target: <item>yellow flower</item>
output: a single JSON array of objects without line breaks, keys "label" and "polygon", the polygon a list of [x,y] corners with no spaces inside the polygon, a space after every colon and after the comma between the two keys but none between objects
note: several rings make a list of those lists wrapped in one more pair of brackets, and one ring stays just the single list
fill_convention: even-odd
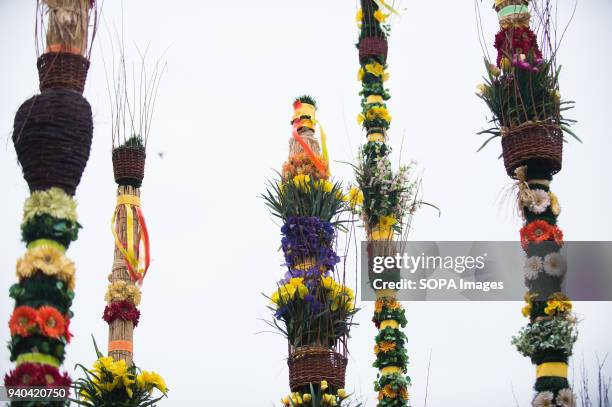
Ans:
[{"label": "yellow flower", "polygon": [[387,20],[388,15],[384,14],[381,10],[377,10],[374,14],[374,18],[379,22],[385,22],[386,18]]},{"label": "yellow flower", "polygon": [[337,393],[338,396],[343,399],[347,397],[347,393],[346,393],[345,389],[339,389]]},{"label": "yellow flower", "polygon": [[61,188],[54,187],[43,191],[34,191],[24,204],[23,224],[35,216],[46,214],[59,219],[65,219],[73,222],[77,222],[76,203],[73,198],[68,195]]},{"label": "yellow flower", "polygon": [[312,401],[312,397],[311,394],[307,393],[304,393],[303,396],[303,400],[306,404],[307,403]]},{"label": "yellow flower", "polygon": [[361,24],[361,23],[363,19],[363,12],[361,8],[359,10],[358,8],[355,19],[357,23]]},{"label": "yellow flower", "polygon": [[349,204],[352,209],[356,207],[357,206],[361,206],[363,205],[364,197],[363,193],[360,189],[356,187],[352,187],[349,191],[348,195],[344,196],[344,200],[349,202]]},{"label": "yellow flower", "polygon": [[322,284],[324,288],[329,290],[333,288],[335,284],[335,282],[331,276],[326,276],[328,277],[322,277],[321,280]]},{"label": "yellow flower", "polygon": [[369,120],[381,119],[387,121],[387,122],[391,122],[391,117],[386,108],[387,107],[381,106],[374,106],[368,110],[366,114],[366,118]]},{"label": "yellow flower", "polygon": [[492,76],[497,77],[501,74],[501,70],[494,64],[489,63],[488,66],[488,70],[491,74]]},{"label": "yellow flower", "polygon": [[337,406],[336,398],[334,395],[328,394],[324,394],[321,401],[323,405],[332,406]]},{"label": "yellow flower", "polygon": [[549,301],[547,301],[547,305],[544,311],[548,315],[553,315],[557,313],[563,314],[571,311],[573,306],[572,303],[567,296],[559,292],[555,293],[549,297]]},{"label": "yellow flower", "polygon": [[522,308],[521,312],[524,317],[528,317],[530,315],[532,308],[532,299],[536,297],[537,297],[538,293],[532,293],[528,291],[528,292],[525,293],[524,298],[526,305]]},{"label": "yellow flower", "polygon": [[549,192],[551,212],[556,216],[560,215],[561,209],[557,195],[552,192]]},{"label": "yellow flower", "polygon": [[488,91],[488,87],[484,84],[480,84],[476,86],[477,90],[477,94],[481,96],[482,96],[486,95]]},{"label": "yellow flower", "polygon": [[393,398],[393,399],[397,397],[397,394],[393,389],[390,384],[386,384],[388,385],[385,385],[381,391],[381,392],[384,396],[385,397],[389,398]]},{"label": "yellow flower", "polygon": [[324,381],[321,381],[320,386],[322,391],[324,391],[328,388],[328,384],[326,380],[322,380]]},{"label": "yellow flower", "polygon": [[285,397],[281,399],[281,403],[285,406],[290,406],[290,401],[289,397]]},{"label": "yellow flower", "polygon": [[397,221],[393,215],[388,215],[390,216],[383,216],[379,218],[379,223],[378,221],[379,228],[384,230],[386,229],[390,229],[393,225],[397,223]]},{"label": "yellow flower", "polygon": [[558,105],[561,101],[561,94],[559,90],[554,90],[556,91],[552,92],[553,99]]},{"label": "yellow flower", "polygon": [[299,393],[296,392],[291,394],[291,400],[294,405],[301,405],[302,403],[302,398]]},{"label": "yellow flower", "polygon": [[364,72],[365,73],[363,68],[361,67],[358,71],[358,76],[357,74],[358,80],[358,81],[362,81],[364,76]]},{"label": "yellow flower", "polygon": [[310,176],[306,174],[298,174],[300,175],[296,175],[293,179],[293,182],[296,187],[305,191],[309,191],[310,189]]},{"label": "yellow flower", "polygon": [[375,63],[366,64],[365,67],[365,71],[375,76],[380,77],[384,74],[384,67],[381,63],[373,62]]},{"label": "yellow flower", "polygon": [[363,113],[359,113],[357,117],[357,123],[361,125],[364,122],[365,118],[365,117]]},{"label": "yellow flower", "polygon": [[114,282],[108,286],[107,291],[105,295],[105,299],[108,303],[113,302],[125,300],[129,300],[135,305],[139,305],[141,298],[141,293],[138,287],[131,283],[124,281],[120,280],[115,282]]},{"label": "yellow flower", "polygon": [[278,291],[278,290],[272,293],[270,297],[272,303],[277,304],[277,306],[280,302],[280,295]]},{"label": "yellow flower", "polygon": [[165,394],[167,392],[167,388],[166,384],[164,380],[160,375],[155,372],[142,371],[142,373],[137,376],[136,381],[139,388],[149,391],[156,388]]},{"label": "yellow flower", "polygon": [[38,270],[46,275],[55,277],[65,282],[70,290],[74,290],[74,280],[75,270],[74,263],[67,258],[58,248],[46,245],[42,245],[28,250],[22,258],[17,261],[16,268],[17,275],[20,279],[32,277]]},{"label": "yellow flower", "polygon": [[280,300],[282,303],[286,303],[293,299],[296,291],[297,291],[297,287],[291,284],[285,284],[279,288],[280,296]]}]

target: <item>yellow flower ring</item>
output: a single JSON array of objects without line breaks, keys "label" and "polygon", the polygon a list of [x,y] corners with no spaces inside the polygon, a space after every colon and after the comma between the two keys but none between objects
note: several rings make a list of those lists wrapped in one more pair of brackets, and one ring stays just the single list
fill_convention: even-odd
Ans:
[{"label": "yellow flower ring", "polygon": [[75,200],[67,194],[61,188],[54,187],[43,191],[34,191],[24,203],[23,224],[36,216],[46,214],[59,219],[65,219],[73,222],[77,222],[76,204]]},{"label": "yellow flower ring", "polygon": [[116,302],[120,301],[127,300],[131,301],[136,306],[140,304],[141,298],[141,294],[140,289],[136,286],[125,281],[120,280],[113,283],[108,286],[107,291],[105,295],[105,300],[107,303]]},{"label": "yellow flower ring", "polygon": [[16,275],[20,279],[30,278],[39,272],[46,275],[55,277],[65,282],[70,290],[74,290],[75,270],[74,263],[68,259],[60,249],[54,245],[43,244],[27,250],[24,256],[16,262]]}]

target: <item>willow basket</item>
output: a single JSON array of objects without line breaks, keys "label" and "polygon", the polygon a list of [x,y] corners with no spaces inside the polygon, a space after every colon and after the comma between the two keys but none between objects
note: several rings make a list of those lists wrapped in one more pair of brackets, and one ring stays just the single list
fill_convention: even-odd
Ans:
[{"label": "willow basket", "polygon": [[92,114],[90,104],[80,95],[72,90],[49,90],[26,101],[18,110],[14,121],[13,140],[18,159],[21,165],[23,173],[31,191],[59,187],[70,195],[74,195],[89,157],[92,140],[93,128]]},{"label": "willow basket", "polygon": [[345,382],[346,367],[348,360],[345,356],[331,349],[318,346],[306,346],[296,348],[290,355],[288,359],[290,387],[292,391],[298,391],[311,383],[317,384],[324,380],[331,386],[337,389],[344,388]]},{"label": "willow basket", "polygon": [[563,136],[562,131],[557,125],[538,123],[523,125],[509,131],[502,136],[502,143],[504,163],[508,176],[515,178],[515,170],[520,167],[525,165],[536,168],[551,175],[555,174],[561,170],[562,166]]},{"label": "willow basket", "polygon": [[359,43],[359,59],[361,63],[367,62],[367,59],[374,57],[382,57],[385,62],[387,57],[388,51],[388,44],[386,39],[381,37],[363,37]]},{"label": "willow basket", "polygon": [[114,177],[117,184],[125,186],[132,186],[137,188],[141,186],[144,177],[144,173],[146,154],[144,147],[122,146],[113,149],[112,157]]},{"label": "willow basket", "polygon": [[82,94],[84,90],[85,84],[90,63],[87,59],[80,55],[62,52],[50,52],[42,55],[38,58],[37,65],[39,74],[40,88],[41,92],[51,89],[70,89],[78,92]]}]

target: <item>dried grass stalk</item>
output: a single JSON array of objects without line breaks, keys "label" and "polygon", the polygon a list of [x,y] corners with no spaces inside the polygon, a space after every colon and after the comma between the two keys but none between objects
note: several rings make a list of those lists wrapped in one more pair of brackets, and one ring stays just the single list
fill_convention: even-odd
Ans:
[{"label": "dried grass stalk", "polygon": [[[318,141],[315,137],[315,132],[311,129],[306,127],[302,127],[298,132],[313,152],[317,155],[321,155],[321,151],[320,146]],[[300,144],[292,137],[289,142],[289,148],[290,156],[301,153],[304,153],[304,150]]]}]

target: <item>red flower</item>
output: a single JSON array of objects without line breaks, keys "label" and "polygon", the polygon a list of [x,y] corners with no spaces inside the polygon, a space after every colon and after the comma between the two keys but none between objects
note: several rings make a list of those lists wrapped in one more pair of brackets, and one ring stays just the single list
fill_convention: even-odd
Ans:
[{"label": "red flower", "polygon": [[37,312],[34,308],[27,306],[20,306],[15,308],[13,313],[9,321],[9,326],[11,335],[19,335],[24,337],[29,336],[36,327],[36,322]]},{"label": "red flower", "polygon": [[110,324],[117,319],[121,319],[125,321],[132,321],[135,328],[138,324],[140,315],[140,312],[132,302],[128,300],[124,300],[108,304],[105,308],[104,313],[102,318],[109,324]]},{"label": "red flower", "polygon": [[500,30],[496,35],[494,45],[498,52],[497,59],[497,66],[501,68],[501,59],[504,57],[512,59],[519,54],[524,54],[528,56],[532,56],[536,59],[542,59],[542,54],[537,43],[537,37],[533,31],[528,27],[513,27]]},{"label": "red flower", "polygon": [[27,386],[50,387],[56,387],[69,388],[72,382],[67,373],[61,374],[58,369],[52,366],[32,363],[27,362],[20,365],[17,368],[5,375],[4,381],[5,387],[22,387]]},{"label": "red flower", "polygon": [[65,320],[65,331],[64,336],[66,340],[67,343],[70,343],[73,336],[70,331],[69,328],[71,319],[70,321],[70,319],[66,317]]},{"label": "red flower", "polygon": [[47,336],[53,338],[57,338],[65,334],[65,322],[64,318],[60,312],[56,309],[50,306],[43,306],[38,309],[37,322],[42,333]]}]

